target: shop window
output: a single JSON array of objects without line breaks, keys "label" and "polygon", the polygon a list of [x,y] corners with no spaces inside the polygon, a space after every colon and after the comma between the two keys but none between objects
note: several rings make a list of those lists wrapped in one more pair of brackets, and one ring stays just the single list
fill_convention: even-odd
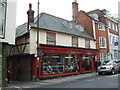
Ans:
[{"label": "shop window", "polygon": [[88,55],[83,55],[83,61],[82,65],[83,67],[83,71],[87,71],[92,70],[92,66],[90,56]]},{"label": "shop window", "polygon": [[46,54],[44,55],[43,68],[43,75],[48,75],[57,74],[64,73],[77,72],[77,66],[76,59],[76,55],[72,55],[70,54],[66,55],[62,54]]},{"label": "shop window", "polygon": [[47,44],[52,45],[56,45],[56,34],[55,33],[47,32]]},{"label": "shop window", "polygon": [[5,17],[6,19],[5,15],[6,11],[5,13],[6,9],[6,4],[4,3],[0,3],[0,37],[2,37],[3,39],[5,32],[4,34],[5,30]]},{"label": "shop window", "polygon": [[87,40],[86,38],[85,43],[85,48],[90,48],[90,40]]},{"label": "shop window", "polygon": [[64,67],[64,72],[68,73],[71,72],[78,72],[79,70],[79,66],[77,60],[76,55],[73,55],[69,54],[65,56],[64,65],[65,69]]},{"label": "shop window", "polygon": [[74,36],[72,36],[72,46],[74,47],[78,47],[78,37]]}]

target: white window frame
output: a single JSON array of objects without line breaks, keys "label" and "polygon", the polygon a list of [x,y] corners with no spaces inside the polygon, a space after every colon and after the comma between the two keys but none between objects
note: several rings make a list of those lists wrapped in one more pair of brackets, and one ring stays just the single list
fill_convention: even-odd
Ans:
[{"label": "white window frame", "polygon": [[72,46],[74,47],[78,47],[78,37],[76,36],[72,36]]},{"label": "white window frame", "polygon": [[112,25],[112,30],[115,30],[115,26],[113,22]]},{"label": "white window frame", "polygon": [[104,25],[100,23],[98,25],[98,29],[100,30],[104,30],[105,32],[105,25]]},{"label": "white window frame", "polygon": [[2,30],[0,34],[0,38],[4,38],[5,36],[5,28],[6,16],[6,3],[0,3],[0,7],[4,6],[3,7],[3,11],[1,10],[0,14],[1,12],[0,19],[0,30]]},{"label": "white window frame", "polygon": [[[106,48],[106,37],[99,37],[99,40],[100,48]],[[104,42],[100,42],[103,41],[104,38]]]},{"label": "white window frame", "polygon": [[107,59],[107,53],[100,53],[100,61],[108,60]]},{"label": "white window frame", "polygon": [[118,50],[114,50],[114,59],[118,59]]},{"label": "white window frame", "polygon": [[115,30],[118,31],[118,27],[119,26],[115,25]]},{"label": "white window frame", "polygon": [[108,21],[108,26],[111,30],[111,23],[112,22]]}]

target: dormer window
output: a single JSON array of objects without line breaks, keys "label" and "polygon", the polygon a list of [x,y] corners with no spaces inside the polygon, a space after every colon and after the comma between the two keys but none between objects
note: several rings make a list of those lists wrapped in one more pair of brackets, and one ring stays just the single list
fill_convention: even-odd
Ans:
[{"label": "dormer window", "polygon": [[63,24],[66,28],[68,26],[68,22],[67,21],[63,21]]},{"label": "dormer window", "polygon": [[80,25],[78,25],[80,24],[76,25],[76,29],[79,31],[84,32],[84,28]]},{"label": "dormer window", "polygon": [[69,22],[68,24],[68,28],[72,29],[73,25],[72,22]]},{"label": "dormer window", "polygon": [[72,29],[73,27],[73,23],[69,21],[63,21],[63,25],[69,29]]},{"label": "dormer window", "polygon": [[101,30],[105,30],[105,26],[103,24],[99,23],[98,25],[98,29]]}]

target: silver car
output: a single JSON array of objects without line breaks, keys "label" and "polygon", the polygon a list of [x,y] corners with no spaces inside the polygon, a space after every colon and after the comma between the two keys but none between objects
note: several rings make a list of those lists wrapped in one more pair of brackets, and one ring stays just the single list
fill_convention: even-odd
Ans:
[{"label": "silver car", "polygon": [[113,60],[106,63],[103,63],[102,65],[98,67],[98,73],[99,75],[103,74],[108,73],[114,74],[120,71],[120,61]]}]

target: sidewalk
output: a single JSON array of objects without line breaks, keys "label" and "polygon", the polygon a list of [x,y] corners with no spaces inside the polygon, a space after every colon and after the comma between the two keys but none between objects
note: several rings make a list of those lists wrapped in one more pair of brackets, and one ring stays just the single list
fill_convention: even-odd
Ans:
[{"label": "sidewalk", "polygon": [[42,80],[35,82],[10,82],[10,84],[8,84],[8,86],[1,90],[5,90],[3,89],[7,90],[7,88],[32,88],[39,87],[47,85],[59,83],[66,82],[74,81],[75,80],[89,77],[94,76],[96,76],[98,74],[96,72],[90,73],[76,75],[63,77],[56,78],[54,79]]}]

